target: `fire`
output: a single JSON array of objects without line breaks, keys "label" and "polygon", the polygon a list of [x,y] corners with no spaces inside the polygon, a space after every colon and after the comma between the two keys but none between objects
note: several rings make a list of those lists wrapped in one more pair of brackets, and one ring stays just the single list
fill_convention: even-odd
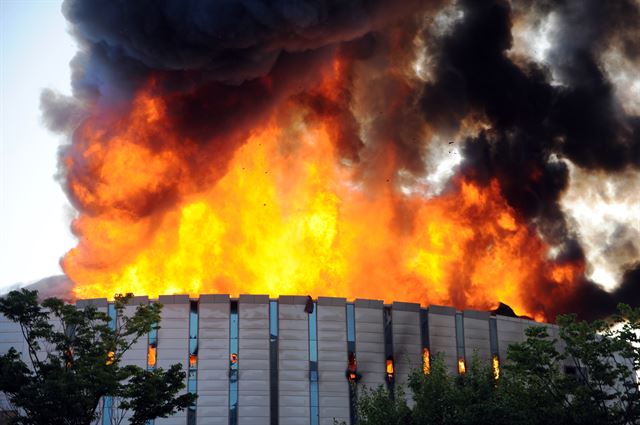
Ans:
[{"label": "fire", "polygon": [[461,376],[462,375],[466,373],[466,369],[465,360],[461,358],[459,358],[457,364],[458,372]]},{"label": "fire", "polygon": [[429,348],[425,347],[424,346],[422,354],[423,366],[423,374],[427,376],[430,372],[431,362]]},{"label": "fire", "polygon": [[[65,157],[71,196],[92,213],[81,213],[72,225],[80,243],[63,258],[63,269],[76,284],[75,295],[79,298],[106,297],[129,292],[146,295],[220,293],[303,294],[406,301],[450,305],[460,308],[491,309],[501,300],[520,313],[542,320],[546,317],[531,300],[531,291],[542,278],[560,290],[571,286],[580,275],[580,265],[558,265],[546,260],[549,249],[537,234],[506,202],[496,179],[485,185],[457,176],[448,191],[430,199],[413,190],[407,195],[392,177],[374,189],[361,183],[353,167],[341,161],[335,139],[338,133],[332,119],[320,119],[302,103],[291,98],[262,124],[251,130],[226,166],[198,156],[198,145],[175,135],[165,115],[167,100],[144,91],[138,95],[128,116],[114,121],[111,131],[104,131],[90,119],[78,129],[74,150]],[[201,161],[202,175],[195,176],[187,170],[190,162]],[[325,81],[318,90],[335,90]],[[151,209],[149,205],[165,205],[161,211]]]},{"label": "fire", "polygon": [[500,376],[500,364],[498,356],[493,356],[492,359],[492,368],[493,376],[495,380],[498,380]]}]

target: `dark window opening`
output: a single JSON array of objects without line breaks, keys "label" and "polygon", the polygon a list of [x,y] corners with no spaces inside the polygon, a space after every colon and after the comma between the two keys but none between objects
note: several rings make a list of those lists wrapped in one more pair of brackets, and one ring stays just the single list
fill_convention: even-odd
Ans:
[{"label": "dark window opening", "polygon": [[270,425],[278,425],[279,419],[279,385],[278,381],[279,377],[278,368],[278,300],[272,300],[269,304],[269,329],[270,337],[269,341],[270,353]]},{"label": "dark window opening", "polygon": [[229,377],[229,425],[238,425],[238,341],[239,328],[238,311],[238,301],[231,301],[230,306],[230,354]]}]

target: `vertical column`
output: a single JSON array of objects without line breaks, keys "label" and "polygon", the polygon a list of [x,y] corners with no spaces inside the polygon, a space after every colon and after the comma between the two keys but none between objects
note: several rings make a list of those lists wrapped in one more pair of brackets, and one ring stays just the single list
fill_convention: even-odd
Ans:
[{"label": "vertical column", "polygon": [[356,299],[355,304],[355,321],[357,346],[356,349],[356,355],[358,367],[358,371],[361,377],[360,382],[370,388],[376,388],[380,385],[385,385],[386,368],[385,347],[383,316],[383,305],[382,301],[376,300],[368,300]]},{"label": "vertical column", "polygon": [[[197,394],[197,380],[198,358],[198,333],[199,321],[198,300],[190,300],[189,327],[189,367],[188,374],[187,391],[190,393]],[[195,405],[189,407],[187,411],[187,425],[196,425],[196,416],[197,400]]]},{"label": "vertical column", "polygon": [[413,400],[412,396],[407,384],[409,375],[412,370],[419,367],[423,367],[422,362],[422,351],[420,317],[420,305],[413,303],[393,302],[393,318],[392,322],[393,332],[393,350],[394,356],[396,381],[406,389],[408,402],[411,404]]},{"label": "vertical column", "polygon": [[489,328],[490,350],[493,374],[495,379],[499,379],[500,375],[500,360],[498,340],[497,327],[497,321],[496,317],[489,317]]},{"label": "vertical column", "polygon": [[390,306],[383,306],[383,319],[384,339],[385,361],[385,379],[387,384],[387,388],[391,397],[394,398],[395,372],[395,363],[394,356],[393,335],[392,311]]},{"label": "vertical column", "polygon": [[270,377],[269,364],[270,360],[269,333],[269,297],[265,295],[241,295],[239,301],[239,353],[240,367],[239,372],[238,423],[244,425],[262,424],[266,425],[270,423],[270,397],[269,393]]},{"label": "vertical column", "polygon": [[355,305],[351,303],[346,305],[346,317],[347,321],[346,325],[347,335],[347,349],[348,353],[347,362],[348,360],[346,373],[349,384],[349,410],[350,424],[353,425],[357,422],[357,382],[360,377],[357,369],[356,342]]},{"label": "vertical column", "polygon": [[319,399],[318,376],[318,347],[317,324],[317,304],[309,299],[307,303],[308,323],[309,345],[309,370],[310,392],[310,425],[319,425]]},{"label": "vertical column", "polygon": [[[346,315],[346,300],[342,298],[331,298],[319,297],[317,303],[318,362],[320,366],[319,377],[319,421],[321,425],[334,425],[334,420],[349,423],[349,384],[345,377],[345,369],[348,369],[348,357]],[[355,357],[355,323],[353,322],[352,342],[354,346],[351,350]],[[353,305],[350,306],[353,314]],[[352,319],[356,320],[352,314]]]},{"label": "vertical column", "polygon": [[197,383],[198,399],[198,408],[196,414],[198,423],[209,425],[229,425],[229,401],[230,329],[230,303],[228,295],[201,295],[198,310],[199,333],[198,338],[198,379]]},{"label": "vertical column", "polygon": [[[161,295],[158,300],[163,305],[158,332],[157,365],[161,368],[167,370],[172,364],[182,364],[182,370],[189,374],[189,329],[190,301],[188,295]],[[155,420],[155,425],[184,425],[186,422],[187,412],[183,410],[168,418],[159,418]],[[181,391],[182,393],[186,392],[186,388]]]},{"label": "vertical column", "polygon": [[[463,314],[464,334],[464,340],[465,352],[471,356],[476,356],[485,364],[489,363],[490,355],[489,326],[489,322],[490,312],[471,310],[464,310]],[[467,363],[472,357],[467,357]]]},{"label": "vertical column", "polygon": [[280,392],[279,421],[280,425],[302,425],[310,423],[310,397],[308,337],[308,316],[304,309],[308,297],[296,296],[280,296],[279,301],[279,351],[278,358],[279,362]]},{"label": "vertical column", "polygon": [[425,308],[420,308],[420,327],[422,354],[422,370],[425,375],[430,374],[431,362],[430,342],[429,333],[429,311]]},{"label": "vertical column", "polygon": [[239,377],[239,321],[239,302],[233,299],[230,304],[230,320],[229,324],[230,328],[229,353],[229,425],[238,425],[239,393],[238,383]]},{"label": "vertical column", "polygon": [[279,393],[278,354],[278,331],[279,327],[278,322],[278,300],[269,300],[269,357],[270,365],[269,369],[270,373],[270,425],[278,425],[279,421],[278,405],[279,403]]},{"label": "vertical column", "polygon": [[428,311],[428,318],[430,349],[432,354],[440,353],[443,357],[444,362],[447,368],[452,372],[457,370],[456,334],[455,329],[455,308],[431,305]]},{"label": "vertical column", "polygon": [[464,315],[460,312],[456,312],[455,315],[456,346],[457,360],[457,369],[459,374],[463,374],[466,373],[466,361],[464,329]]}]

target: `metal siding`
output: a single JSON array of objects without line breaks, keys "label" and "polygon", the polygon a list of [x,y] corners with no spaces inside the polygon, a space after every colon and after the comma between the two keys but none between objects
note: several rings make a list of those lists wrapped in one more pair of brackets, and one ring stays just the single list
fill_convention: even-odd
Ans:
[{"label": "metal siding", "polygon": [[196,415],[198,424],[217,425],[227,425],[229,409],[228,404],[229,338],[229,301],[222,303],[206,303],[200,302],[199,306],[198,367],[198,395]]},{"label": "metal siding", "polygon": [[308,338],[308,317],[304,310],[304,304],[291,304],[282,302],[282,296],[279,306],[279,387],[280,391],[279,412],[279,425],[302,425],[310,423],[309,367]]},{"label": "metal siding", "polygon": [[366,307],[356,304],[355,311],[356,337],[356,356],[358,371],[362,376],[358,384],[360,386],[365,385],[370,388],[375,388],[381,385],[385,385],[385,363],[384,340],[383,317],[382,305],[379,307]]},{"label": "metal siding", "polygon": [[341,306],[317,305],[318,335],[319,394],[320,416],[320,425],[334,425],[334,419],[341,422],[349,423],[349,401],[348,382],[345,376],[345,372],[347,365],[346,314],[344,302]]},{"label": "metal siding", "polygon": [[268,298],[262,302],[249,298],[246,303],[243,296],[239,304],[239,351],[238,355],[239,375],[238,423],[244,425],[262,424],[267,425],[270,421],[269,374],[269,309]]},{"label": "metal siding", "polygon": [[438,314],[429,311],[429,330],[431,350],[432,355],[436,355],[437,353],[441,353],[446,366],[452,372],[457,371],[456,333],[455,328],[455,316]]}]

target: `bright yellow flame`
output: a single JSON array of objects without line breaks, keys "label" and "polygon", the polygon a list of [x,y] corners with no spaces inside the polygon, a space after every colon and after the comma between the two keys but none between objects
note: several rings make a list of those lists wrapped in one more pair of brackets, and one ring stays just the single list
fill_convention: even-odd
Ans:
[{"label": "bright yellow flame", "polygon": [[156,363],[156,354],[157,350],[155,346],[151,345],[148,346],[147,363],[148,367],[155,367]]},{"label": "bright yellow flame", "polygon": [[425,347],[424,346],[422,355],[423,365],[423,371],[424,375],[428,375],[430,372],[430,355],[429,348]]},{"label": "bright yellow flame", "polygon": [[108,366],[113,364],[115,360],[115,353],[112,351],[110,351],[109,353],[108,351],[106,365]]},{"label": "bright yellow flame", "polygon": [[387,359],[386,362],[386,371],[387,375],[389,378],[393,378],[394,374],[394,364],[393,359]]},{"label": "bright yellow flame", "polygon": [[498,380],[500,376],[500,364],[498,356],[493,356],[492,359],[492,365],[493,375],[495,380]]},{"label": "bright yellow flame", "polygon": [[461,376],[462,375],[466,373],[466,367],[464,359],[460,358],[458,361],[457,366],[458,364],[458,372]]}]

